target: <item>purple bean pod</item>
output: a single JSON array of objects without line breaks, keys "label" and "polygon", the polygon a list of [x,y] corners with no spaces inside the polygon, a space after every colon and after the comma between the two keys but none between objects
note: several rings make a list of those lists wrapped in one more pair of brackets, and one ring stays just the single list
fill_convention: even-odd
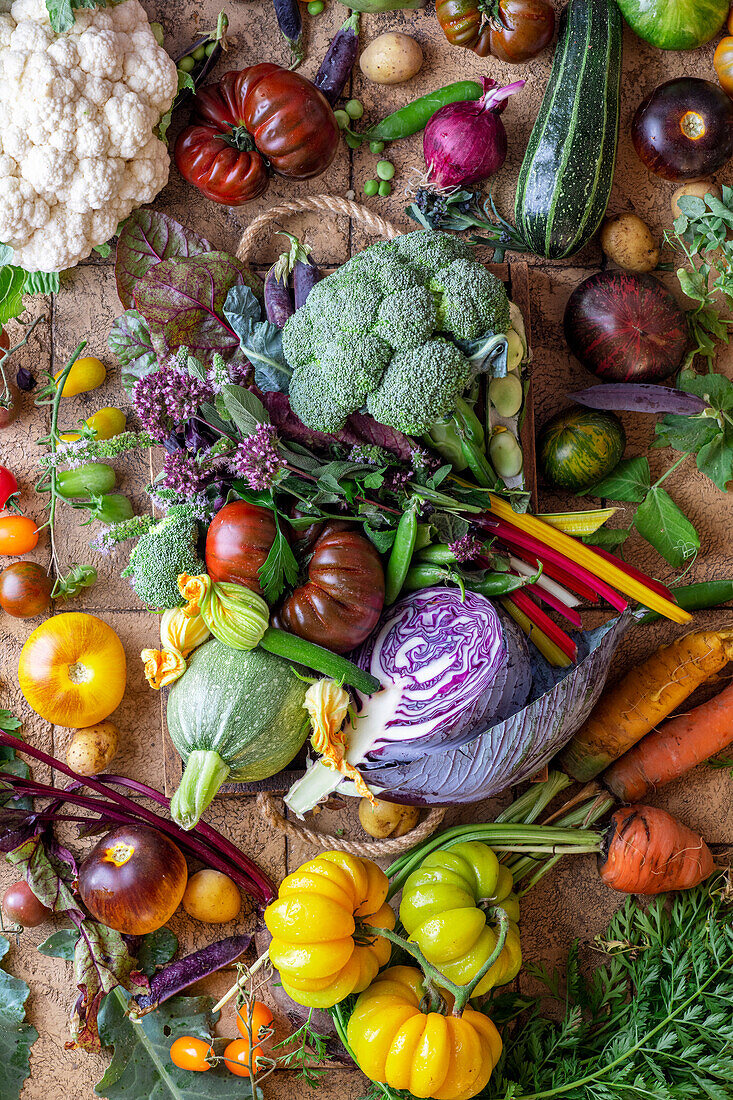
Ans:
[{"label": "purple bean pod", "polygon": [[130,1000],[130,1015],[134,1018],[139,1018],[154,1010],[161,1004],[183,991],[196,982],[235,962],[247,951],[252,941],[252,937],[248,935],[238,935],[220,940],[164,967],[155,973],[150,980],[150,992]]},{"label": "purple bean pod", "polygon": [[702,398],[682,390],[655,384],[615,382],[597,385],[568,395],[573,401],[586,407],[608,411],[626,411],[653,414],[664,413],[693,416],[702,413],[709,406]]},{"label": "purple bean pod", "polygon": [[332,40],[322,63],[314,79],[314,83],[333,107],[341,95],[350,76],[358,54],[358,40],[360,25],[360,12],[354,11],[345,21]]}]

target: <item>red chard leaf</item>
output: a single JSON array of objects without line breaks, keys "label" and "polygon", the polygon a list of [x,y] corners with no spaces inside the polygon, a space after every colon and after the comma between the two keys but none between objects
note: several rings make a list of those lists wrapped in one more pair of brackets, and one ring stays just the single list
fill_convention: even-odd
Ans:
[{"label": "red chard leaf", "polygon": [[178,222],[166,215],[150,209],[137,209],[125,222],[117,244],[115,272],[118,294],[125,309],[129,309],[133,305],[135,283],[159,263],[174,257],[189,257],[215,251],[210,242],[187,229]]}]

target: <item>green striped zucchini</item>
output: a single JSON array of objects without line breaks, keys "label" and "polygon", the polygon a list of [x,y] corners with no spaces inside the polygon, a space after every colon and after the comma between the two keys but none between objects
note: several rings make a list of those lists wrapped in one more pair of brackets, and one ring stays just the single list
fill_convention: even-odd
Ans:
[{"label": "green striped zucchini", "polygon": [[549,82],[532,132],[520,172],[515,204],[516,228],[530,251],[553,260],[576,254],[596,233],[607,207],[615,167],[619,120],[622,45],[622,18],[615,0],[569,0],[560,20],[560,33]]}]

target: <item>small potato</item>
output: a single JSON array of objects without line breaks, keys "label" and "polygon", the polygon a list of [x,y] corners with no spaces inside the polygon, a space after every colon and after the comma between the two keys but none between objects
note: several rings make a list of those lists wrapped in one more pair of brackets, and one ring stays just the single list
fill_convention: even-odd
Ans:
[{"label": "small potato", "polygon": [[423,63],[422,49],[416,40],[405,34],[398,32],[389,32],[379,36],[369,43],[361,55],[359,63],[363,74],[370,81],[384,85],[397,84],[408,80],[418,73]]},{"label": "small potato", "polygon": [[119,730],[111,721],[105,720],[92,726],[76,730],[67,752],[67,764],[71,769],[84,776],[92,776],[104,771],[116,755],[119,741]]},{"label": "small potato", "polygon": [[601,229],[600,240],[601,246],[605,254],[622,269],[637,273],[651,272],[658,264],[660,250],[645,222],[634,213],[624,213],[606,219]]},{"label": "small potato", "polygon": [[678,204],[680,198],[685,196],[702,198],[709,193],[721,200],[722,194],[720,187],[712,181],[698,181],[684,184],[673,193],[671,200],[671,206],[673,217],[676,218],[680,216],[682,212]]},{"label": "small potato", "polygon": [[235,883],[226,875],[214,869],[204,869],[197,872],[189,878],[182,900],[182,905],[187,914],[197,920],[208,923],[224,923],[234,920],[239,914],[241,907],[241,896]]},{"label": "small potato", "polygon": [[419,811],[417,807],[398,805],[375,799],[373,805],[368,798],[362,798],[359,804],[359,818],[363,829],[370,835],[376,838],[399,837],[404,835],[414,828],[419,818]]}]

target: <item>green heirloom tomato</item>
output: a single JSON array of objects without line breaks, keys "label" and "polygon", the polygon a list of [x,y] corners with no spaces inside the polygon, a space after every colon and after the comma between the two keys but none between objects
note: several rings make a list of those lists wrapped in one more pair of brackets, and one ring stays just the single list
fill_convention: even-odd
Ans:
[{"label": "green heirloom tomato", "polygon": [[617,0],[620,10],[634,32],[644,40],[659,48],[669,50],[692,50],[706,43],[716,36],[723,24],[729,10],[729,0]]},{"label": "green heirloom tomato", "polygon": [[417,943],[425,956],[450,980],[461,985],[469,983],[493,952],[497,942],[497,928],[490,909],[495,906],[504,909],[509,918],[509,929],[504,950],[474,992],[479,996],[494,987],[512,981],[521,968],[521,951],[518,926],[520,902],[512,892],[513,880],[508,870],[500,865],[493,850],[482,842],[465,842],[431,853],[405,882],[400,910],[400,919],[411,940]]}]

